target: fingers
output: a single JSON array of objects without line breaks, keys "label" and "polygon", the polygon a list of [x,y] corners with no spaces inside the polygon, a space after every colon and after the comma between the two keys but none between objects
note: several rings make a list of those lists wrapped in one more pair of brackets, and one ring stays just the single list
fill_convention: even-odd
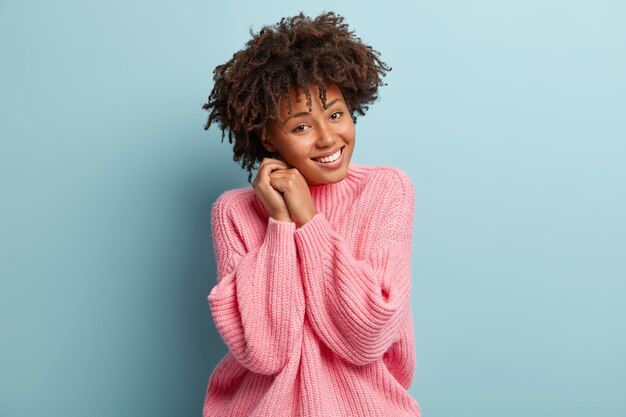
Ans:
[{"label": "fingers", "polygon": [[274,163],[278,163],[286,166],[287,165],[285,161],[283,161],[280,159],[266,157],[261,161],[261,165],[264,165],[262,164],[272,162]]},{"label": "fingers", "polygon": [[269,158],[265,157],[261,162],[261,165],[259,169],[268,164],[276,167],[277,166],[283,168],[289,168],[289,166],[284,161],[277,159],[273,158]]},{"label": "fingers", "polygon": [[299,171],[293,167],[288,169],[284,169],[276,170],[270,173],[269,172],[270,185],[277,190],[281,192],[284,192],[295,187],[298,181]]},{"label": "fingers", "polygon": [[272,171],[280,169],[287,169],[290,167],[286,163],[280,160],[273,158],[264,158],[261,162],[260,166],[257,173],[256,181],[260,178],[265,178],[269,179],[269,175]]}]

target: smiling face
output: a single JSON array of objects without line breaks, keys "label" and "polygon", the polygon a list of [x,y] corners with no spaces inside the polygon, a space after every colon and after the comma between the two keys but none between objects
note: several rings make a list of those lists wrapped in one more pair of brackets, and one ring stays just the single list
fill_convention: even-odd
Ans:
[{"label": "smiling face", "polygon": [[327,109],[323,108],[319,95],[319,87],[313,84],[308,86],[312,97],[312,112],[308,111],[304,90],[299,88],[299,102],[296,102],[296,90],[292,87],[289,93],[291,100],[291,113],[287,113],[287,104],[285,96],[281,99],[280,120],[272,121],[268,128],[266,137],[263,141],[264,147],[271,152],[279,152],[282,160],[291,167],[299,170],[309,185],[317,185],[334,183],[342,180],[346,175],[355,144],[355,128],[347,106],[340,91],[335,84],[327,84],[326,99]]}]

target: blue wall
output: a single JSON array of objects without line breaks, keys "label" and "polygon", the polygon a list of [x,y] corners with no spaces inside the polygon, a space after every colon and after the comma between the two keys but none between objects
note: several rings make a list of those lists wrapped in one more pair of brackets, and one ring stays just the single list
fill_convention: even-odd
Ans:
[{"label": "blue wall", "polygon": [[216,280],[209,215],[212,202],[223,190],[247,185],[247,173],[232,161],[231,144],[221,143],[218,129],[202,130],[208,114],[200,108],[212,88],[212,70],[245,44],[250,26],[256,29],[302,10],[309,14],[335,9],[392,67],[378,101],[358,123],[354,163],[398,165],[412,177],[416,192],[412,299],[418,365],[411,391],[428,417],[626,416],[626,302],[626,163],[626,5],[619,1],[431,2],[275,2],[261,5],[257,2],[44,1],[0,2],[0,283],[0,416],[199,416],[210,371],[227,350],[212,322],[206,297]]}]

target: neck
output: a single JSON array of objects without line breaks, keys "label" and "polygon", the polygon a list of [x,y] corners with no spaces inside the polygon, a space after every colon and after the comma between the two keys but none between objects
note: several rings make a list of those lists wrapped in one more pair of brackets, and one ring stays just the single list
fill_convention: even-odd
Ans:
[{"label": "neck", "polygon": [[315,185],[310,185],[309,188],[311,195],[314,199],[326,197],[344,197],[349,194],[353,193],[360,182],[360,180],[367,172],[363,165],[350,163],[345,177],[341,180],[335,183]]}]

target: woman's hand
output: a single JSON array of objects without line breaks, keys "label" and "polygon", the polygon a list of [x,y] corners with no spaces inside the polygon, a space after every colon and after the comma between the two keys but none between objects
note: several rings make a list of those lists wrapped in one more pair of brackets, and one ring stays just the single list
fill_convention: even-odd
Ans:
[{"label": "woman's hand", "polygon": [[299,226],[308,222],[317,212],[316,207],[311,196],[308,184],[303,176],[297,168],[289,168],[283,161],[278,161],[285,164],[285,168],[272,171],[269,175],[271,186],[278,191],[281,192],[292,220]]},{"label": "woman's hand", "polygon": [[271,175],[273,171],[288,169],[288,165],[284,162],[273,158],[263,158],[252,185],[253,189],[268,211],[270,216],[279,221],[292,221],[285,199],[281,193],[275,189],[271,183]]}]

